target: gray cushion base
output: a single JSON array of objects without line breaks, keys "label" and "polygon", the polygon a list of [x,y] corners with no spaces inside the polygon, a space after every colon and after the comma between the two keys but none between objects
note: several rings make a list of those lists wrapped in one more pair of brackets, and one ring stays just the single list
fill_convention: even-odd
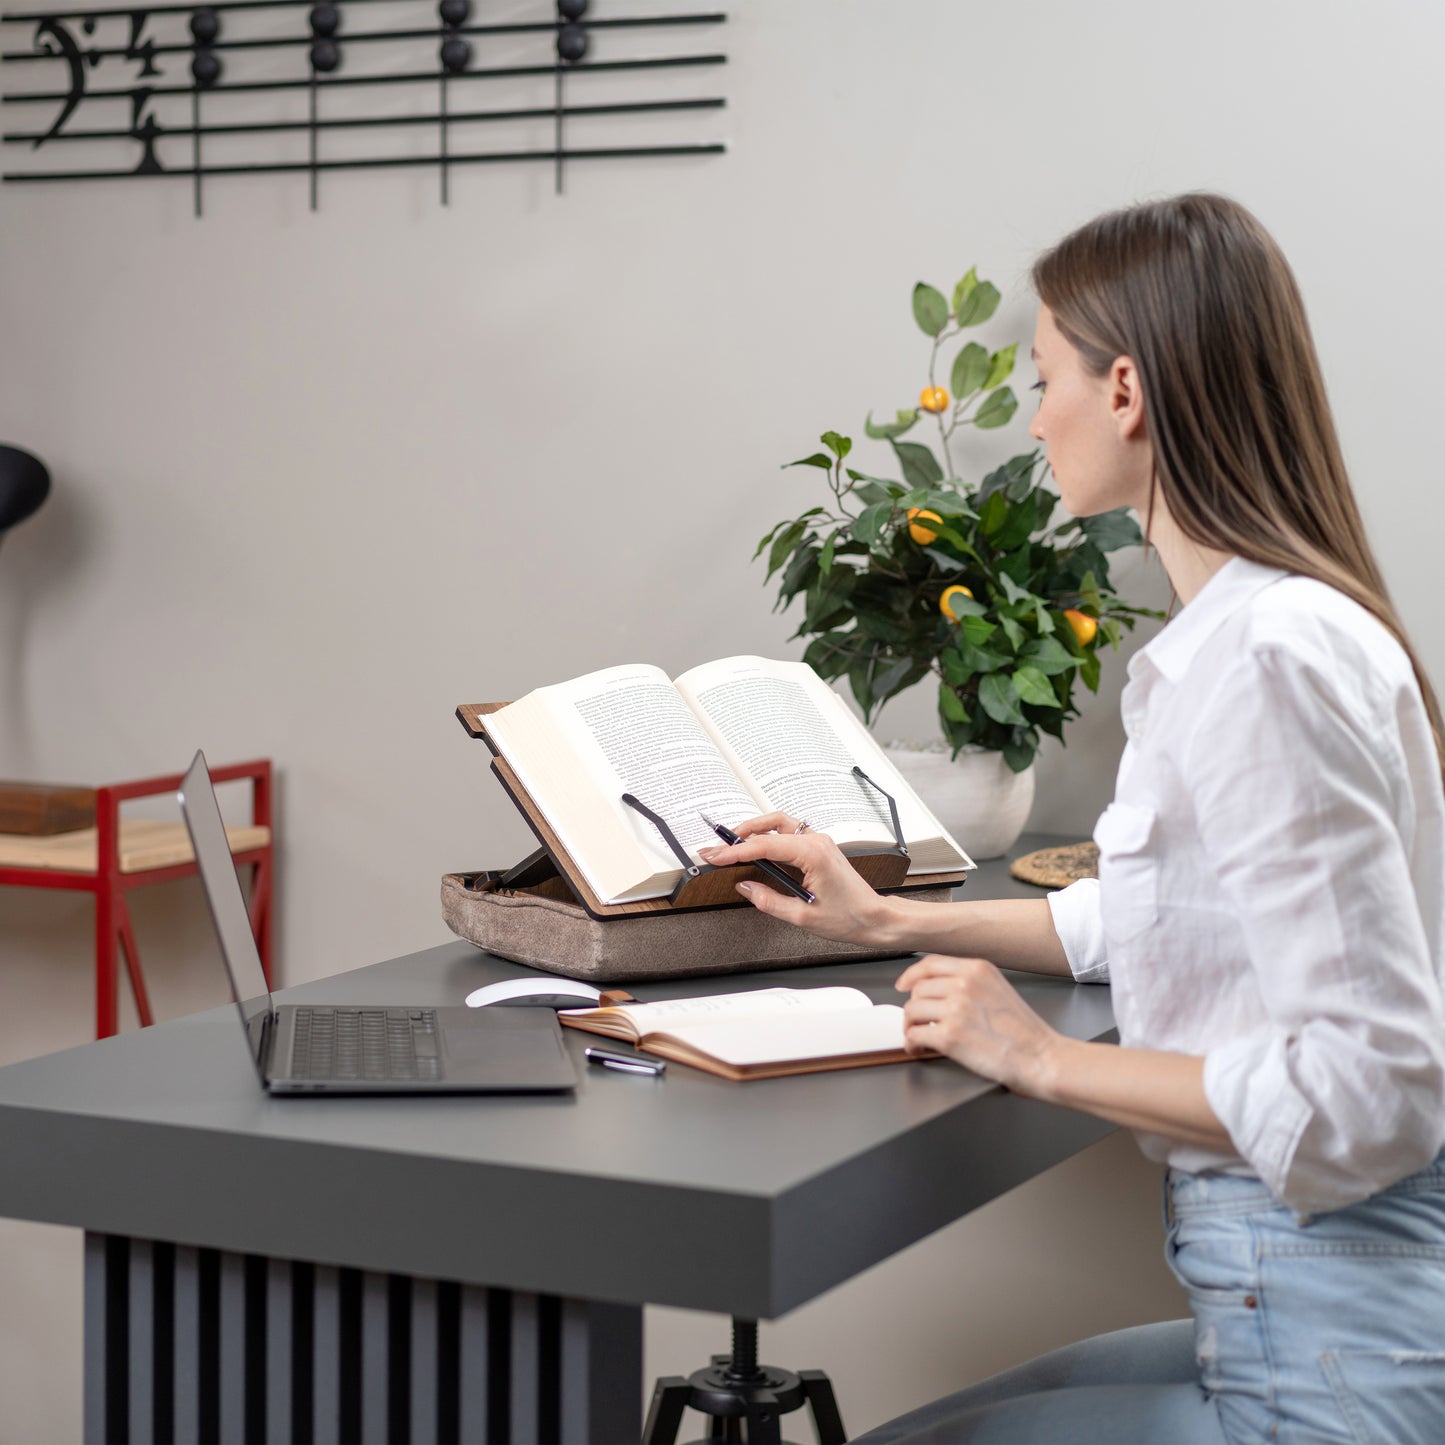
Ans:
[{"label": "gray cushion base", "polygon": [[[527,893],[482,893],[466,888],[461,875],[447,874],[441,883],[443,917],[454,933],[495,955],[566,977],[600,983],[672,978],[901,956],[897,951],[873,949],[821,939],[747,906],[678,914],[656,913],[603,921],[591,918],[579,904]],[[943,903],[952,897],[951,886],[909,891],[909,898]]]}]

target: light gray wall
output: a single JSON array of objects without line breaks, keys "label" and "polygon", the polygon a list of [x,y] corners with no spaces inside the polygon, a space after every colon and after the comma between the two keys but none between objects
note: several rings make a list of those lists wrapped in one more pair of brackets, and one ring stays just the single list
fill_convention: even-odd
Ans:
[{"label": "light gray wall", "polygon": [[[727,135],[725,158],[574,167],[560,201],[541,167],[458,173],[449,210],[436,206],[432,177],[370,172],[327,181],[319,214],[307,213],[302,180],[261,178],[213,185],[198,223],[183,184],[0,189],[0,436],[44,456],[57,479],[53,502],[0,548],[0,776],[92,782],[180,769],[198,744],[216,761],[266,753],[281,768],[280,966],[293,983],[442,940],[437,875],[519,857],[528,837],[450,714],[457,701],[499,698],[609,663],[648,659],[673,670],[738,651],[797,656],[747,557],[765,527],[811,502],[809,474],[778,471],[829,426],[860,435],[863,413],[911,401],[926,354],[907,307],[915,279],[946,286],[975,261],[1007,294],[990,340],[1026,339],[1033,315],[1022,281],[1035,251],[1101,208],[1190,187],[1224,188],[1256,209],[1292,257],[1306,295],[1373,541],[1427,663],[1440,672],[1435,542],[1445,505],[1428,483],[1445,230],[1437,176],[1445,12],[1421,0],[1173,6],[1134,0],[982,6],[948,0],[781,0],[739,5],[721,35],[729,110],[691,131]],[[1116,1139],[764,1332],[780,1363],[834,1370],[853,1429],[1066,1338],[1180,1309],[1159,1260],[1153,1172]],[[78,1244],[70,1232],[0,1225],[0,1441],[72,1440],[78,1433]],[[88,905],[58,894],[0,892],[0,1059],[82,1041],[91,1027]],[[1102,695],[1042,767],[1034,825],[1082,835],[1106,799],[1122,741],[1114,710],[1123,664],[1111,659]],[[183,965],[206,936],[190,889],[173,885],[137,897],[137,929],[165,1016],[214,1000]],[[649,1372],[688,1371],[726,1344],[724,1322],[659,1311],[649,1317]],[[882,725],[890,733],[927,726],[928,699],[904,699]],[[1161,580],[1136,558],[1122,576],[1144,600],[1164,601]],[[972,464],[1025,440],[1025,415],[973,451]]]}]

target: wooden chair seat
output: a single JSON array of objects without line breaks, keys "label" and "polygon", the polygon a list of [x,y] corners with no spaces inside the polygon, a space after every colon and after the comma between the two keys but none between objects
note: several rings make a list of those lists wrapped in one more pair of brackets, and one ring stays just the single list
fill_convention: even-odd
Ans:
[{"label": "wooden chair seat", "polygon": [[[121,817],[121,805],[134,799],[173,796],[184,778],[177,774],[93,788],[0,783],[0,885],[93,893],[95,902],[96,1032],[103,1039],[118,1029],[118,967],[123,956],[141,1025],[150,1025],[152,1017],[127,901],[129,891],[196,875],[198,865],[183,821]],[[210,769],[213,783],[250,783],[251,822],[225,829],[238,868],[250,869],[252,885],[247,909],[265,977],[271,983],[273,859],[272,768],[269,758]]]},{"label": "wooden chair seat", "polygon": [[[92,874],[98,870],[98,828],[92,827],[46,836],[0,834],[0,867],[38,868]],[[120,873],[130,874],[192,862],[194,854],[185,825],[156,819],[119,819],[118,856]],[[242,853],[271,844],[271,829],[265,826],[243,825],[227,827],[226,832],[232,853]]]}]

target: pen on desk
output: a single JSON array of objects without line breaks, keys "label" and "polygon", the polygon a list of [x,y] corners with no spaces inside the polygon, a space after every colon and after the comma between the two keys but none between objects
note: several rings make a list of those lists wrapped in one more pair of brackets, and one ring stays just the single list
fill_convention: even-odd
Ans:
[{"label": "pen on desk", "polygon": [[665,1071],[666,1065],[664,1061],[644,1058],[638,1056],[619,1053],[596,1047],[590,1046],[583,1051],[589,1063],[625,1072],[640,1073],[655,1076],[660,1075]]},{"label": "pen on desk", "polygon": [[[809,904],[815,902],[815,895],[777,865],[766,859],[753,861],[752,865],[796,897]],[[714,831],[720,839],[731,846],[744,841],[725,826],[700,813],[704,823]]]}]

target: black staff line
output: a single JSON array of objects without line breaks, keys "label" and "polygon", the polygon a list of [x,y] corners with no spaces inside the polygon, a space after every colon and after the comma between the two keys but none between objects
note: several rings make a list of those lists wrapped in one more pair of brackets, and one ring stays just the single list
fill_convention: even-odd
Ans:
[{"label": "black staff line", "polygon": [[[43,21],[83,21],[92,19],[127,18],[141,10],[148,16],[171,14],[192,14],[199,8],[228,11],[310,6],[312,0],[223,0],[214,4],[167,4],[129,7],[112,10],[90,10],[0,14],[0,23],[32,24]],[[589,28],[625,28],[721,23],[728,19],[725,11],[694,14],[647,17],[613,17],[587,21]],[[501,34],[546,32],[560,29],[563,21],[501,23],[484,27],[484,33]],[[365,3],[397,4],[399,0],[346,0],[348,8]]]},{"label": "black staff line", "polygon": [[[303,37],[267,37],[215,42],[210,48],[215,51],[276,49],[311,45],[315,37],[310,35]],[[427,40],[436,38],[437,29],[423,29],[345,34],[337,37],[348,45],[376,41]],[[458,27],[454,33],[465,36],[490,36],[522,32],[543,33],[560,29],[560,24],[485,25]],[[588,28],[625,27],[634,28],[653,25],[691,23],[693,17],[676,17],[671,20],[647,21],[588,21]],[[55,60],[65,58],[52,52],[0,52],[0,61],[11,63]],[[129,47],[98,48],[90,47],[83,53],[98,60],[131,57],[135,52]],[[149,53],[154,57],[190,53],[194,44],[150,45]],[[347,5],[359,0],[346,0]]]},{"label": "black staff line", "polygon": [[[583,117],[596,115],[724,108],[726,103],[722,98],[617,103],[565,107],[567,117]],[[439,124],[440,114],[402,116],[321,119],[316,122],[317,129],[342,129]],[[449,124],[530,119],[552,119],[553,107],[547,107],[467,112],[449,112],[446,118]],[[221,124],[202,127],[205,136],[284,132],[310,129],[311,122],[307,120]],[[133,140],[136,133],[130,129],[98,129],[82,131],[63,131],[50,141]],[[31,142],[41,137],[42,132],[13,132],[0,136],[0,141],[11,143]],[[187,127],[164,127],[157,139],[190,135]]]},{"label": "black staff line", "polygon": [[[724,54],[583,63],[566,67],[573,74],[601,71],[620,71],[724,64],[727,58]],[[329,77],[324,83],[324,88],[411,83],[437,83],[436,71],[393,75]],[[525,76],[553,75],[560,67],[554,64],[469,70],[460,72],[453,78],[475,80]],[[303,89],[310,85],[310,79],[220,84],[210,87],[207,93],[215,95]],[[70,92],[9,94],[0,96],[0,104],[55,103],[70,99]],[[131,99],[133,88],[86,92],[84,100]],[[150,89],[153,95],[190,95],[195,86],[157,86]]]},{"label": "black staff line", "polygon": [[[727,152],[724,143],[713,144],[568,150],[559,158],[567,161],[580,160],[721,154]],[[185,178],[196,173],[190,168],[141,173],[125,170],[38,173],[3,173],[4,182],[47,182],[85,180],[135,179],[139,176]],[[440,156],[320,161],[316,168],[322,170],[351,170],[373,168],[399,168],[439,165]],[[451,165],[540,160],[555,162],[559,157],[554,150],[453,154],[447,158]],[[306,173],[313,169],[309,162],[206,167],[204,173],[208,177],[220,175]]]}]

